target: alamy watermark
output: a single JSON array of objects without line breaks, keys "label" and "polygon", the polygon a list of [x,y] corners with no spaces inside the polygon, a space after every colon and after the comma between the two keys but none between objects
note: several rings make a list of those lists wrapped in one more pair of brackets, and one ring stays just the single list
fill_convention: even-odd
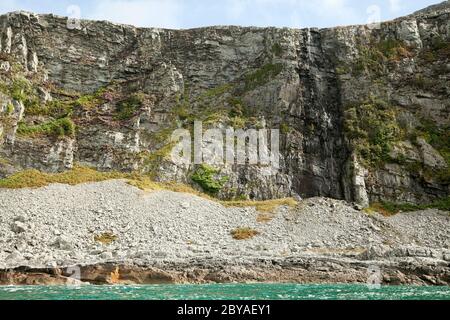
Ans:
[{"label": "alamy watermark", "polygon": [[200,121],[194,121],[193,138],[190,130],[182,129],[175,130],[172,135],[171,140],[174,145],[171,154],[172,161],[179,166],[195,164],[222,165],[258,165],[266,170],[262,174],[272,175],[277,173],[280,166],[280,134],[278,129],[240,129],[228,128],[224,130],[220,129],[210,129],[203,132],[203,123]]},{"label": "alamy watermark", "polygon": [[367,8],[366,13],[368,14],[367,25],[369,29],[379,29],[381,26],[381,8],[377,5],[372,5]]},{"label": "alamy watermark", "polygon": [[367,285],[370,290],[376,290],[381,289],[382,279],[382,274],[381,269],[379,266],[373,265],[368,267],[367,272]]},{"label": "alamy watermark", "polygon": [[81,29],[81,9],[79,6],[75,5],[70,5],[67,9],[66,11],[68,15],[67,24],[67,28],[71,30],[77,30]]},{"label": "alamy watermark", "polygon": [[71,280],[67,282],[67,285],[74,286],[79,286],[81,283],[81,268],[78,266],[71,266],[66,268],[66,272],[68,275],[68,279],[70,279]]}]

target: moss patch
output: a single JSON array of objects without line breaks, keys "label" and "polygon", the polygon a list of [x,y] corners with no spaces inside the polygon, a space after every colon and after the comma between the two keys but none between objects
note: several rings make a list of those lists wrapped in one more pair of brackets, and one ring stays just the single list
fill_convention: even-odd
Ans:
[{"label": "moss patch", "polygon": [[43,104],[36,104],[25,108],[25,116],[47,116],[57,118],[62,118],[70,116],[72,114],[74,106],[74,102],[65,100],[53,100]]},{"label": "moss patch", "polygon": [[26,109],[29,108],[34,108],[40,104],[40,100],[37,94],[35,89],[32,84],[32,82],[22,76],[15,75],[10,83],[6,83],[4,82],[0,83],[0,91],[9,96],[15,100],[23,103]]},{"label": "moss patch", "polygon": [[58,137],[65,137],[63,136],[72,137],[75,135],[75,125],[71,119],[67,118],[60,119],[49,121],[43,124],[30,126],[22,122],[19,124],[17,132],[19,135],[26,136],[38,136],[42,135]]},{"label": "moss patch", "polygon": [[104,87],[99,88],[98,90],[91,94],[86,94],[82,95],[76,94],[75,95],[70,93],[68,94],[64,93],[64,95],[69,97],[73,99],[78,98],[74,102],[75,106],[87,110],[93,109],[106,103],[111,102],[115,100],[120,96],[118,87],[116,83],[112,82],[112,83]]}]

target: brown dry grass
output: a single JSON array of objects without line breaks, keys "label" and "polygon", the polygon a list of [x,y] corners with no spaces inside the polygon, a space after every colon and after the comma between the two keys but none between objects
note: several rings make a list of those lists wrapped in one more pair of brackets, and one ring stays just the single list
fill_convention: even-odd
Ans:
[{"label": "brown dry grass", "polygon": [[111,233],[107,232],[99,235],[94,236],[94,240],[101,243],[105,245],[108,245],[112,243],[118,239],[118,237]]},{"label": "brown dry grass", "polygon": [[270,213],[260,213],[257,217],[257,222],[260,223],[267,223],[271,221],[275,218],[275,215],[274,215]]},{"label": "brown dry grass", "polygon": [[[36,170],[27,170],[19,172],[4,179],[0,179],[0,188],[14,189],[27,188],[38,188],[50,185],[56,183],[72,185],[76,185],[84,183],[97,182],[118,179],[123,179],[127,180],[129,184],[145,191],[159,191],[163,190],[182,193],[189,193],[208,200],[217,202],[226,207],[255,207],[258,212],[265,213],[270,213],[276,210],[280,206],[295,207],[298,203],[293,198],[289,198],[260,201],[220,201],[187,185],[174,182],[155,182],[148,176],[137,173],[101,172],[94,169],[78,165],[72,169],[61,173],[47,173]],[[270,220],[268,216],[261,216],[260,221]]]},{"label": "brown dry grass", "polygon": [[75,185],[90,182],[96,182],[109,180],[126,178],[126,174],[115,172],[100,172],[90,168],[80,166],[76,166],[71,170],[60,173],[46,173],[35,170],[26,170],[15,174],[5,179],[0,179],[0,188],[16,189],[25,188],[37,188],[46,186],[54,183],[58,183],[71,185]]},{"label": "brown dry grass", "polygon": [[231,236],[232,234],[233,239],[238,240],[247,240],[252,238],[260,234],[259,232],[253,229],[249,228],[238,228],[231,231]]},{"label": "brown dry grass", "polygon": [[298,202],[292,198],[285,198],[283,199],[277,199],[262,201],[223,201],[221,202],[224,206],[229,207],[255,207],[259,212],[266,213],[272,212],[280,206],[284,206],[293,207],[297,206]]}]

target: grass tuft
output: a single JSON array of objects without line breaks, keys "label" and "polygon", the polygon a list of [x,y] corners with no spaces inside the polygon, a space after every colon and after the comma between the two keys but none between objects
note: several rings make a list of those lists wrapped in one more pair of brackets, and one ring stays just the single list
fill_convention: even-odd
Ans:
[{"label": "grass tuft", "polygon": [[251,239],[260,234],[259,232],[253,229],[249,228],[238,228],[231,231],[231,236],[232,234],[233,239],[238,240],[247,240]]},{"label": "grass tuft", "polygon": [[262,212],[272,212],[278,208],[278,207],[283,206],[294,207],[298,205],[298,202],[292,198],[285,198],[283,199],[277,199],[262,201],[222,201],[221,203],[226,207],[255,207],[257,211]]},{"label": "grass tuft", "polygon": [[108,232],[98,235],[94,236],[94,240],[97,242],[99,242],[105,245],[108,245],[112,243],[118,239],[118,237],[112,233]]}]

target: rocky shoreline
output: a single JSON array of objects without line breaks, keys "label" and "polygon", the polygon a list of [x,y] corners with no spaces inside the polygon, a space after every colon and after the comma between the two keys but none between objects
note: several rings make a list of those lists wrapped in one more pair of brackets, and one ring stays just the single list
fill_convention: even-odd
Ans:
[{"label": "rocky shoreline", "polygon": [[[257,264],[237,265],[223,265],[217,262],[206,261],[185,263],[176,263],[155,267],[131,265],[122,265],[118,263],[112,263],[64,268],[44,269],[36,269],[25,267],[0,271],[0,285],[80,285],[84,284],[103,285],[189,284],[226,283],[276,283],[327,284],[335,283],[370,284],[368,271],[375,265],[380,267],[382,274],[381,281],[375,284],[388,285],[433,285],[446,286],[450,285],[450,271],[448,262],[436,259],[416,258],[399,259],[395,261],[387,260],[365,261],[319,257],[295,258],[277,261],[261,261]],[[79,280],[72,272],[79,268],[80,272]]]},{"label": "rocky shoreline", "polygon": [[[301,201],[294,207],[281,206],[272,213],[260,213],[255,208],[225,207],[219,203],[189,194],[164,191],[145,192],[129,185],[121,180],[70,186],[57,184],[38,189],[0,190],[0,285],[81,284],[144,284],[262,282],[319,283],[367,283],[371,278],[382,284],[437,285],[450,285],[450,213],[433,210],[399,214],[391,217],[359,211],[344,201],[321,198],[314,198]],[[248,228],[258,232],[255,236],[246,240],[235,240],[230,233],[237,228]],[[110,239],[100,239],[104,234],[110,234]]]}]

